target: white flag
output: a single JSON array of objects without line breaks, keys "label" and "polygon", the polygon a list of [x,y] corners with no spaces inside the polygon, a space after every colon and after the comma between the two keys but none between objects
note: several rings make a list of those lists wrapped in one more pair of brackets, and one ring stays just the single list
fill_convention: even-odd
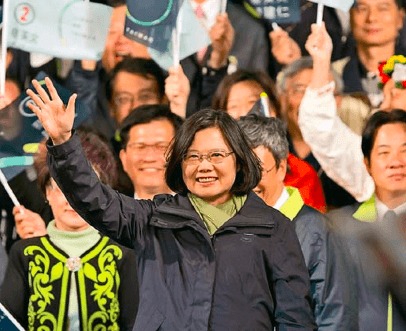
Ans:
[{"label": "white flag", "polygon": [[[181,60],[203,48],[208,46],[211,42],[208,32],[204,26],[199,21],[193,11],[190,1],[184,1],[181,7],[178,15],[181,16],[180,22],[182,22],[180,28],[179,45],[179,60]],[[168,49],[164,52],[160,52],[152,48],[148,48],[149,53],[154,61],[155,61],[163,68],[167,70],[174,64],[173,53],[173,44],[171,40],[168,45]]]}]

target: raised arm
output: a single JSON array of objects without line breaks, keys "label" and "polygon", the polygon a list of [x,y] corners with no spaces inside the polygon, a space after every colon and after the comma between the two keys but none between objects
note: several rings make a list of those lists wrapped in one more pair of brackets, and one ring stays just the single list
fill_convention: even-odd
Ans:
[{"label": "raised arm", "polygon": [[299,45],[291,38],[287,32],[281,29],[277,29],[269,32],[269,37],[272,45],[271,50],[272,54],[279,64],[283,65],[287,65],[293,62],[301,57],[301,51]]},{"label": "raised arm", "polygon": [[188,79],[184,73],[181,65],[176,67],[171,67],[168,72],[169,74],[165,81],[165,93],[168,99],[170,104],[170,108],[172,112],[184,118],[186,117],[186,112],[187,102],[190,92],[190,83]]},{"label": "raised arm", "polygon": [[337,113],[337,107],[334,95],[334,83],[331,78],[330,63],[332,48],[332,43],[324,25],[319,26],[313,24],[311,34],[306,43],[306,48],[313,59],[313,73],[310,85],[307,89],[300,105],[298,121],[303,138],[310,147],[314,155],[327,175],[350,193],[359,201],[367,200],[374,193],[374,184],[364,165],[361,147],[361,137],[353,132],[342,122]]},{"label": "raised arm", "polygon": [[209,33],[212,44],[212,50],[208,64],[212,69],[218,69],[226,65],[229,54],[234,41],[235,32],[228,17],[227,13],[222,13],[224,14],[219,14],[216,18],[216,22],[210,30]]},{"label": "raised arm", "polygon": [[75,94],[71,96],[66,107],[60,98],[50,79],[46,78],[45,82],[49,93],[36,81],[32,81],[38,95],[31,90],[27,92],[35,104],[30,105],[30,109],[37,115],[53,144],[47,144],[48,152],[47,160],[51,176],[56,181],[70,204],[79,215],[102,233],[125,246],[132,247],[137,240],[149,218],[152,211],[152,204],[148,201],[137,201],[132,198],[120,194],[108,186],[101,183],[91,164],[87,161],[81,146],[81,142],[77,134],[72,135],[72,130],[75,111]]}]

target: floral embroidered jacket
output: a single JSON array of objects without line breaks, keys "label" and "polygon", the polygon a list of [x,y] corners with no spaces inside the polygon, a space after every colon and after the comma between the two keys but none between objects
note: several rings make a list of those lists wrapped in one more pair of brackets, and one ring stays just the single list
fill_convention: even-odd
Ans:
[{"label": "floral embroidered jacket", "polygon": [[8,269],[0,293],[0,301],[14,316],[26,330],[34,330],[53,331],[69,329],[68,313],[70,282],[73,272],[76,284],[80,318],[81,330],[131,330],[134,323],[138,304],[138,291],[136,274],[135,257],[132,250],[119,245],[107,237],[101,237],[100,241],[81,256],[74,266],[67,264],[69,258],[65,253],[52,243],[48,236],[17,241],[10,252]]}]

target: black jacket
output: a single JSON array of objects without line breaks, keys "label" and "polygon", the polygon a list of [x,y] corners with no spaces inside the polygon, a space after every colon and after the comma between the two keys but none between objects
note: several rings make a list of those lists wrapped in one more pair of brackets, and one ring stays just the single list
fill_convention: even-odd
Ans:
[{"label": "black jacket", "polygon": [[50,152],[48,159],[51,174],[63,191],[69,202],[82,217],[103,233],[130,247],[134,247],[137,257],[140,297],[140,303],[134,330],[205,330],[272,330],[276,325],[279,330],[314,330],[315,326],[310,306],[308,274],[293,225],[282,214],[267,205],[253,193],[249,194],[246,202],[239,212],[210,237],[202,221],[186,196],[161,196],[153,201],[147,200],[136,200],[122,195],[101,183],[84,158],[78,137],[74,135],[70,140],[59,146],[48,146]]},{"label": "black jacket", "polygon": [[81,255],[81,267],[75,272],[71,271],[66,267],[69,256],[48,236],[44,236],[20,240],[11,247],[9,262],[3,283],[0,289],[0,301],[26,330],[69,330],[69,304],[72,281],[75,281],[78,304],[78,310],[81,330],[94,330],[107,329],[125,331],[131,330],[136,316],[138,292],[137,284],[134,280],[136,268],[133,251],[114,242],[105,236],[100,238],[98,242]]}]

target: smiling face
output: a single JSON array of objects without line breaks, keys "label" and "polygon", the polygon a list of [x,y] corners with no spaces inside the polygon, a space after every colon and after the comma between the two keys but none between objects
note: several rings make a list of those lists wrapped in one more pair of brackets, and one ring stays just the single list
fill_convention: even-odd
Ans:
[{"label": "smiling face", "polygon": [[402,203],[406,202],[406,125],[401,123],[394,123],[381,126],[377,132],[370,156],[370,162],[366,161],[366,165],[368,170],[375,182],[377,196],[385,203],[396,200]]},{"label": "smiling face", "polygon": [[46,196],[53,213],[56,227],[61,230],[75,232],[84,230],[89,227],[89,224],[85,222],[73,208],[69,204],[64,195],[57,185],[53,179],[50,179],[50,183],[46,187]]},{"label": "smiling face", "polygon": [[127,7],[125,5],[113,8],[110,24],[109,32],[108,33],[104,50],[102,57],[102,62],[104,69],[108,72],[110,72],[118,62],[122,61],[125,56],[148,58],[150,58],[147,47],[124,36],[125,15]]},{"label": "smiling face", "polygon": [[[182,174],[184,183],[189,191],[200,198],[213,205],[221,204],[230,199],[232,195],[230,191],[235,181],[236,175],[236,159],[234,154],[230,154],[220,163],[214,164],[210,162],[204,157],[201,162],[194,164],[189,164],[185,161],[182,162]],[[196,133],[193,141],[187,152],[196,152],[200,154],[206,154],[212,151],[221,150],[228,152],[233,152],[225,140],[220,130],[216,127],[212,127],[201,130]]]},{"label": "smiling face", "polygon": [[396,0],[357,0],[357,4],[351,9],[351,25],[354,38],[359,45],[364,46],[382,46],[390,44],[394,46],[399,30],[402,26],[403,22],[403,11],[397,7]]},{"label": "smiling face", "polygon": [[135,188],[137,195],[141,198],[151,199],[156,194],[170,193],[171,191],[167,186],[164,179],[165,165],[165,152],[175,134],[175,130],[171,122],[165,118],[161,120],[155,120],[145,124],[139,124],[134,126],[130,129],[128,142],[126,148],[120,151],[120,157],[124,170],[129,176]]}]

